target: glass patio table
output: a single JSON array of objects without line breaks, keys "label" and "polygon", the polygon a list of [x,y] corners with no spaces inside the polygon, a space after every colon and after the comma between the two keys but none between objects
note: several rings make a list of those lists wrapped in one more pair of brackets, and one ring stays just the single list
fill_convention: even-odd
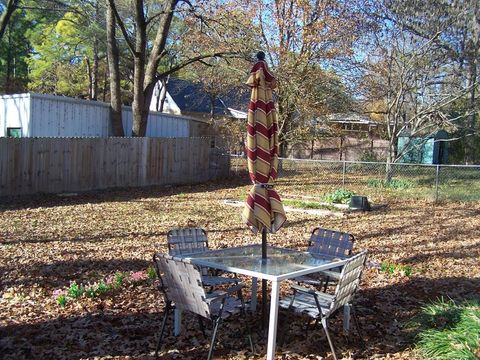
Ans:
[{"label": "glass patio table", "polygon": [[[267,259],[261,259],[261,244],[254,244],[245,246],[214,250],[199,253],[182,255],[181,257],[189,259],[193,263],[200,266],[212,268],[253,277],[251,308],[254,312],[256,305],[256,297],[257,279],[264,279],[272,282],[268,335],[267,360],[273,360],[275,354],[278,317],[279,293],[280,283],[285,280],[337,267],[343,265],[345,261],[337,258],[329,259],[314,256],[308,252],[267,246]],[[175,328],[177,334],[180,328]]]}]

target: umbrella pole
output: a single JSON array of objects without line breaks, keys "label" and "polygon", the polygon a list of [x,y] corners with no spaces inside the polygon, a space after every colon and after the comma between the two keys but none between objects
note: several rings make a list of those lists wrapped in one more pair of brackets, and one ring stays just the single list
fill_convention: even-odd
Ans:
[{"label": "umbrella pole", "polygon": [[[267,311],[267,281],[264,279],[262,279],[262,329],[264,330],[266,329]],[[262,260],[267,258],[267,231],[265,227],[262,230]]]}]

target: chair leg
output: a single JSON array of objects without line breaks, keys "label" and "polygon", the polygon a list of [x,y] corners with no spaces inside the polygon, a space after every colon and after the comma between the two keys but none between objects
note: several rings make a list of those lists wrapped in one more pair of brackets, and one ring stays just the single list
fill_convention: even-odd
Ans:
[{"label": "chair leg", "polygon": [[323,327],[329,344],[334,358],[334,360],[337,360],[336,354],[334,349],[333,344],[328,331],[327,324],[327,319],[325,318],[321,318],[321,322]]},{"label": "chair leg", "polygon": [[217,332],[221,319],[221,317],[218,317],[214,322],[214,327],[213,331],[212,338],[208,355],[207,360],[211,360],[213,353],[215,342]]},{"label": "chair leg", "polygon": [[202,316],[199,315],[197,316],[198,320],[200,329],[202,332],[203,336],[206,336],[205,330],[205,326],[204,325]]},{"label": "chair leg", "polygon": [[240,298],[241,302],[241,313],[245,320],[247,330],[247,334],[249,343],[252,353],[254,353],[254,348],[253,344],[251,328],[249,324],[249,321],[247,313],[246,314],[245,304],[241,291],[239,291]]},{"label": "chair leg", "polygon": [[169,303],[167,303],[166,308],[164,312],[164,315],[161,326],[161,329],[155,352],[155,358],[158,359],[158,353],[160,349],[163,336],[166,326],[167,319],[169,315],[171,308],[171,307]]},{"label": "chair leg", "polygon": [[361,342],[362,349],[365,348],[365,344],[366,345],[362,335],[360,331],[359,323],[358,319],[356,315],[356,310],[355,312],[354,307],[351,307],[351,313],[353,322],[356,330]]}]

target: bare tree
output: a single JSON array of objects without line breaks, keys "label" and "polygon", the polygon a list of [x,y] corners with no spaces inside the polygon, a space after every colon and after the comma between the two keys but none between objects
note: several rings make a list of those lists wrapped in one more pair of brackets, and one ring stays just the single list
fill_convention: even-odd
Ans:
[{"label": "bare tree", "polygon": [[[447,61],[436,40],[443,33],[439,31],[428,39],[414,35],[401,28],[389,26],[384,28],[376,38],[374,48],[371,52],[365,70],[364,85],[368,88],[367,97],[370,102],[383,101],[383,109],[378,112],[384,113],[389,143],[387,158],[387,182],[391,176],[391,164],[400,160],[405,153],[411,150],[414,143],[413,138],[420,136],[425,138],[444,128],[456,128],[460,117],[450,118],[444,115],[444,111],[453,103],[464,96],[471,88],[457,85],[455,81],[455,68],[452,63]],[[403,135],[407,135],[410,140],[406,144],[402,150],[398,150],[398,138]]]},{"label": "bare tree", "polygon": [[[212,12],[217,12],[225,8],[226,1],[218,4],[215,2],[201,1],[194,3],[178,0],[168,0],[147,9],[143,0],[135,0],[133,12],[133,31],[123,18],[115,0],[108,0],[127,45],[133,57],[134,74],[133,81],[133,101],[132,105],[133,117],[133,123],[132,136],[145,136],[150,105],[155,85],[159,80],[195,62],[212,57],[232,56],[241,52],[239,48],[232,50],[235,44],[229,48],[224,46],[226,42],[218,31],[222,25],[217,23],[217,28],[209,27],[207,16],[203,15]],[[184,17],[180,20],[185,22],[188,16],[189,23],[186,32],[199,28],[199,33],[203,38],[192,36],[197,42],[192,47],[194,52],[180,54],[177,61],[171,66],[166,69],[158,70],[162,61],[170,57],[174,49],[167,48],[167,39],[170,35],[173,18],[176,12]],[[211,43],[210,49],[206,48],[203,40],[208,38],[218,38],[218,44],[223,44],[223,48]],[[156,29],[155,36],[149,39],[148,34],[151,29]],[[180,3],[185,4],[186,8],[178,9]],[[197,19],[199,26],[191,21]],[[209,10],[203,11],[205,6]],[[205,45],[210,45],[207,40]],[[173,40],[173,46],[177,45]]]},{"label": "bare tree", "polygon": [[[385,17],[397,26],[424,40],[432,39],[444,56],[445,61],[454,61],[457,72],[455,82],[460,84],[469,91],[463,97],[467,106],[465,120],[462,125],[463,141],[465,148],[465,162],[471,164],[474,160],[475,146],[474,139],[476,133],[478,137],[478,113],[480,109],[478,103],[479,76],[478,63],[480,55],[480,3],[476,0],[461,0],[452,2],[432,0],[388,0],[384,2],[390,11]],[[440,32],[439,36],[433,35]]]}]

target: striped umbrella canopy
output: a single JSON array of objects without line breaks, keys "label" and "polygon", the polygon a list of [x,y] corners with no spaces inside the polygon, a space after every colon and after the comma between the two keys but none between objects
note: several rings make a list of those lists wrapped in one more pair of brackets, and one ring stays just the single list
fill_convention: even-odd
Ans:
[{"label": "striped umbrella canopy", "polygon": [[265,61],[258,61],[251,70],[250,75],[246,84],[251,87],[251,95],[248,114],[247,137],[247,153],[249,174],[253,185],[248,195],[246,205],[241,216],[254,233],[265,230],[274,234],[284,224],[286,217],[280,197],[274,189],[274,181],[277,176],[278,154],[278,127],[277,118],[272,96],[272,90],[276,84],[276,80],[269,70]]}]

